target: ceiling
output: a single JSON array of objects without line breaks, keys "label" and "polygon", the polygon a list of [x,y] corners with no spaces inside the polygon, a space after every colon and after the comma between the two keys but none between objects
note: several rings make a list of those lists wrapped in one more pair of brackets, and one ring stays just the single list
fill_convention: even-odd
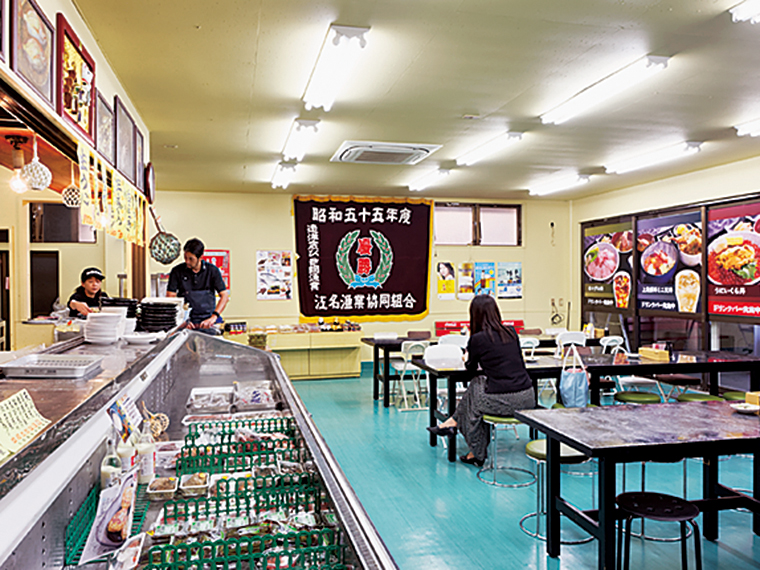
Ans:
[{"label": "ceiling", "polygon": [[[322,119],[314,148],[308,153],[286,193],[502,198],[526,198],[528,185],[565,168],[595,175],[587,186],[551,196],[566,199],[608,191],[760,155],[760,140],[737,136],[732,125],[760,118],[760,25],[733,23],[727,11],[740,0],[182,0],[73,0],[149,129],[158,190],[272,192],[270,181],[294,117]],[[304,110],[301,99],[330,23],[371,27],[362,59],[329,113]],[[543,125],[537,117],[595,82],[646,54],[672,56],[667,70],[591,112],[560,125]],[[416,166],[343,164],[328,161],[344,140],[439,144],[442,148]],[[452,167],[456,157],[506,129],[525,132],[522,142],[473,166],[453,169],[443,183],[412,194],[405,185],[437,166]],[[603,165],[610,159],[639,154],[681,140],[705,141],[700,154],[660,167],[619,175],[604,174]]]}]

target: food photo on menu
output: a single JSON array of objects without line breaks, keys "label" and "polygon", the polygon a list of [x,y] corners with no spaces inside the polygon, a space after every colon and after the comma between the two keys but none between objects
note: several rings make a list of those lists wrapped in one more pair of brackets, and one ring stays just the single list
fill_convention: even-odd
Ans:
[{"label": "food photo on menu", "polygon": [[640,265],[638,289],[638,301],[640,309],[672,311],[682,313],[696,313],[700,310],[702,249],[703,240],[701,222],[701,212],[697,211],[658,218],[640,219],[637,224],[637,248]]},{"label": "food photo on menu", "polygon": [[586,228],[584,232],[583,278],[584,282],[583,296],[585,305],[593,307],[621,310],[629,310],[631,297],[633,234],[630,221],[622,223]]},{"label": "food photo on menu", "polygon": [[760,316],[760,204],[755,203],[708,210],[707,272],[708,280],[708,311],[713,314],[743,316]]}]

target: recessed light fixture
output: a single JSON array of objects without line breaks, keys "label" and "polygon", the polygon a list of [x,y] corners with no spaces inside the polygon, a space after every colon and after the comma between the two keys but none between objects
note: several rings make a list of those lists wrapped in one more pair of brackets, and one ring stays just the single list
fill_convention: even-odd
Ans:
[{"label": "recessed light fixture", "polygon": [[665,57],[648,55],[643,57],[614,73],[587,87],[554,109],[540,116],[541,121],[546,124],[560,124],[595,107],[604,101],[638,84],[666,68],[669,58]]},{"label": "recessed light fixture", "polygon": [[738,136],[746,136],[755,137],[760,136],[760,118],[755,120],[751,121],[737,125],[735,127]]},{"label": "recessed light fixture", "polygon": [[607,173],[615,173],[620,174],[657,165],[698,153],[703,142],[689,141],[683,141],[673,145],[636,156],[612,162],[605,166]]},{"label": "recessed light fixture", "polygon": [[178,147],[178,145],[174,144],[164,144],[163,147],[167,149],[177,149]]},{"label": "recessed light fixture", "polygon": [[297,163],[279,162],[277,165],[271,181],[272,188],[278,188],[286,189],[295,177]]},{"label": "recessed light fixture", "polygon": [[756,24],[760,19],[760,0],[745,0],[745,1],[730,9],[729,12],[731,13],[733,22],[741,22],[748,21],[752,24]]},{"label": "recessed light fixture", "polygon": [[306,110],[322,107],[325,112],[329,112],[338,94],[357,63],[363,49],[367,43],[365,35],[371,28],[336,25],[332,24],[329,29],[303,97]]},{"label": "recessed light fixture", "polygon": [[562,171],[552,176],[545,178],[530,186],[529,191],[530,195],[541,196],[566,190],[587,184],[591,177],[587,175],[581,175],[575,172]]},{"label": "recessed light fixture", "polygon": [[408,184],[409,191],[421,191],[439,182],[450,174],[450,170],[440,168],[429,172],[423,176]]},{"label": "recessed light fixture", "polygon": [[468,166],[476,163],[504,149],[521,140],[523,133],[513,132],[504,132],[496,137],[469,151],[456,159],[456,164],[460,166]]},{"label": "recessed light fixture", "polygon": [[282,153],[285,161],[292,160],[298,162],[302,161],[306,153],[318,130],[317,126],[320,120],[308,120],[299,118],[294,120],[292,125]]}]

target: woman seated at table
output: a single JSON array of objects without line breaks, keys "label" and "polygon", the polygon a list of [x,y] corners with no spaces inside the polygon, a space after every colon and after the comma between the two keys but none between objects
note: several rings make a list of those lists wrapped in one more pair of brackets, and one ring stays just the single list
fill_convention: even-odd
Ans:
[{"label": "woman seated at table", "polygon": [[488,295],[477,295],[470,304],[470,326],[471,336],[468,343],[465,367],[474,375],[453,416],[438,426],[426,428],[436,435],[447,436],[461,432],[469,448],[469,453],[460,457],[462,462],[480,467],[485,461],[489,439],[489,429],[482,419],[484,414],[506,417],[512,416],[515,410],[535,408],[535,394],[531,380],[525,368],[518,336],[513,328],[504,326],[496,301]]}]

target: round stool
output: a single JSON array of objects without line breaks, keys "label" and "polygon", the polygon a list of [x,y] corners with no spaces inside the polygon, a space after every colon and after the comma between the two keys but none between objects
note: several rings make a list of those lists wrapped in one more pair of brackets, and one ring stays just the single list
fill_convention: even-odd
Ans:
[{"label": "round stool", "polygon": [[[545,541],[546,537],[540,534],[540,522],[541,516],[545,515],[544,483],[545,479],[545,466],[547,458],[547,446],[546,439],[532,440],[526,444],[526,455],[536,462],[537,480],[537,507],[535,512],[529,513],[522,517],[519,522],[521,530],[532,537]],[[586,455],[564,444],[560,444],[560,464],[578,464],[590,460]],[[584,544],[590,542],[595,537],[591,536],[584,539],[572,541],[561,541],[561,544],[568,545]],[[536,517],[536,527],[535,532],[527,529],[525,525],[526,521],[532,517]]]},{"label": "round stool", "polygon": [[688,393],[683,393],[677,396],[676,400],[682,403],[691,402],[714,401],[724,401],[724,399],[720,397],[702,393],[690,392]]},{"label": "round stool", "polygon": [[724,400],[729,401],[740,401],[745,402],[745,392],[739,391],[729,391],[722,394],[721,396]]},{"label": "round stool", "polygon": [[[692,526],[695,545],[696,570],[702,570],[701,555],[701,545],[698,525],[693,520],[701,513],[696,505],[678,497],[655,492],[630,492],[621,494],[616,497],[616,502],[625,516],[625,536],[624,570],[628,570],[630,559],[630,548],[631,522],[633,518],[639,518],[667,522],[680,522],[682,566],[684,570],[687,568],[686,535],[686,522]],[[620,568],[622,546],[623,540],[623,524],[618,526],[618,542],[617,567]]]},{"label": "round stool", "polygon": [[614,400],[622,403],[643,405],[650,404],[657,404],[661,403],[661,399],[659,395],[650,392],[628,391],[615,392]]},{"label": "round stool", "polygon": [[[520,439],[517,433],[516,426],[520,424],[519,420],[512,417],[505,417],[489,415],[483,415],[483,421],[489,425],[491,437],[488,454],[488,461],[487,465],[480,469],[477,474],[478,479],[490,485],[511,488],[528,486],[532,484],[536,481],[535,475],[529,470],[517,467],[499,467],[497,459],[497,427],[500,425],[508,426],[514,429],[516,438]],[[516,473],[526,473],[529,477],[526,481],[511,483],[501,483],[497,481],[497,472]],[[485,475],[490,472],[493,478],[486,479]]]}]

